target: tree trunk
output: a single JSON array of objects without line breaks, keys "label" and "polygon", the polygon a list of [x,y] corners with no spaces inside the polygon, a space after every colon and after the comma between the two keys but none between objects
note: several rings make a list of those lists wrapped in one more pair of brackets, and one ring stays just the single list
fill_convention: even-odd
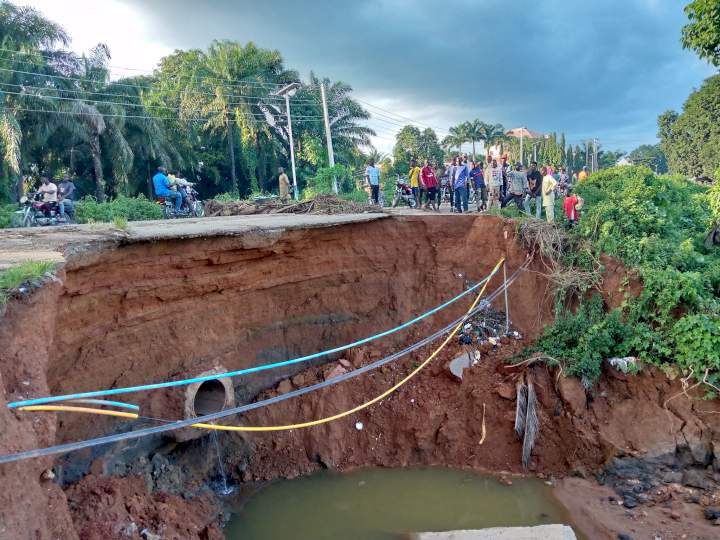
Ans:
[{"label": "tree trunk", "polygon": [[265,156],[262,147],[260,143],[260,134],[256,132],[255,136],[256,152],[257,157],[256,162],[256,170],[259,187],[261,191],[268,190],[270,189],[266,189],[265,160]]},{"label": "tree trunk", "polygon": [[90,142],[90,147],[92,158],[95,178],[96,190],[96,198],[98,202],[105,202],[105,184],[102,167],[100,144],[99,135],[94,135]]},{"label": "tree trunk", "polygon": [[234,139],[234,134],[232,121],[229,121],[228,124],[227,134],[228,140],[228,147],[230,159],[231,178],[232,186],[232,191],[237,193],[239,190],[237,178],[235,158]]},{"label": "tree trunk", "polygon": [[18,164],[19,172],[17,176],[16,183],[16,192],[17,202],[24,194],[24,177],[23,172],[22,159],[19,159]]}]

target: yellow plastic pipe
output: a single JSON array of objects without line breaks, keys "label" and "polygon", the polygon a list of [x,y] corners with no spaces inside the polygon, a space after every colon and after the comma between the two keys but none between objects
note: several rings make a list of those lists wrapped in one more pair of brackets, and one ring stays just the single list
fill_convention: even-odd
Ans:
[{"label": "yellow plastic pipe", "polygon": [[62,412],[73,412],[93,414],[119,417],[135,419],[138,419],[138,414],[129,412],[91,408],[87,407],[55,405],[34,405],[32,406],[19,407],[19,410],[32,412],[37,411]]},{"label": "yellow plastic pipe", "polygon": [[[327,417],[321,419],[294,424],[273,426],[230,426],[202,423],[192,424],[192,427],[214,430],[248,432],[262,432],[277,431],[297,429],[315,426],[330,422],[350,415],[360,411],[383,399],[405,384],[429,364],[444,348],[457,333],[465,322],[464,320],[459,323],[433,353],[408,375],[396,384],[381,394],[370,400],[349,410]],[[481,289],[477,297],[468,310],[468,314],[475,308],[482,296],[490,280],[488,280]],[[503,264],[505,259],[502,257],[493,270],[492,274]]]}]

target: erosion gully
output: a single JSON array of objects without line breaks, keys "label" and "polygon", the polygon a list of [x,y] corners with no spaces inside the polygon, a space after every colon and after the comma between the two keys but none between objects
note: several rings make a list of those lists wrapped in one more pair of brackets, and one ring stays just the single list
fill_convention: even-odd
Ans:
[{"label": "erosion gully", "polygon": [[[354,538],[390,538],[415,529],[477,528],[497,524],[570,523],[580,538],[718,538],[720,493],[720,407],[717,402],[675,398],[682,385],[649,366],[630,376],[608,366],[591,390],[543,363],[507,368],[552,320],[552,293],[543,262],[536,257],[508,291],[509,314],[516,337],[467,346],[454,339],[433,363],[393,395],[350,417],[308,429],[256,434],[221,433],[215,438],[197,428],[0,466],[0,539],[201,538],[322,538]],[[243,377],[123,396],[141,407],[143,420],[10,411],[5,403],[29,397],[134,385],[240,369],[330,348],[390,328],[450,298],[489,273],[502,256],[512,273],[530,256],[516,237],[516,224],[495,216],[418,215],[334,216],[211,219],[183,225],[139,225],[124,234],[77,228],[65,232],[1,233],[0,252],[50,253],[60,264],[55,277],[16,295],[2,310],[0,330],[0,453],[4,454],[154,425],[155,419],[179,419],[286,393],[365,365],[418,340],[463,314],[471,300],[460,302],[408,330],[325,359]],[[351,408],[395,384],[434,349],[430,344],[403,359],[352,380],[228,420],[249,425],[273,425],[318,418]],[[522,376],[535,380],[540,432],[528,466],[521,465],[521,444],[514,432],[517,379]],[[618,305],[627,270],[606,258],[602,292],[608,306]],[[481,358],[459,378],[448,366],[452,359],[477,350]],[[506,309],[501,295],[492,308]]]}]

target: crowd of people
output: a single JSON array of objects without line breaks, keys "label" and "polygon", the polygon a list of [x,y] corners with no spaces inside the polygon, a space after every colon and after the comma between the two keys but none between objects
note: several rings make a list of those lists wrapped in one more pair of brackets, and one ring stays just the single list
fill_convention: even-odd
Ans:
[{"label": "crowd of people", "polygon": [[[583,200],[573,193],[574,186],[588,177],[587,166],[577,174],[562,167],[547,165],[539,167],[533,160],[527,169],[519,162],[511,166],[505,156],[499,159],[489,155],[486,161],[472,161],[465,155],[455,157],[447,164],[433,163],[426,159],[421,168],[415,160],[411,160],[407,178],[418,208],[439,210],[443,200],[449,200],[452,212],[468,212],[472,195],[478,212],[515,205],[519,210],[542,220],[543,212],[548,223],[555,221],[555,200],[563,196],[563,209],[570,226],[574,225],[579,218],[579,212]],[[372,191],[372,201],[378,204],[380,170],[370,161],[366,170],[365,176]]]}]

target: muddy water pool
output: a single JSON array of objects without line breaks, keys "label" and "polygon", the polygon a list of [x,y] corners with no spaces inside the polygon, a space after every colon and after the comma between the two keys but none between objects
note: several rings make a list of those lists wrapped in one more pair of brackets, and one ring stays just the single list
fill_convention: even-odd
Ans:
[{"label": "muddy water pool", "polygon": [[237,510],[226,529],[226,540],[265,540],[274,539],[315,540],[394,540],[403,538],[408,532],[453,530],[505,526],[524,526],[554,523],[572,524],[566,512],[553,496],[551,487],[536,479],[514,479],[509,487],[491,476],[443,468],[423,469],[366,469],[347,474],[324,472],[298,479],[275,482],[262,489]]}]

